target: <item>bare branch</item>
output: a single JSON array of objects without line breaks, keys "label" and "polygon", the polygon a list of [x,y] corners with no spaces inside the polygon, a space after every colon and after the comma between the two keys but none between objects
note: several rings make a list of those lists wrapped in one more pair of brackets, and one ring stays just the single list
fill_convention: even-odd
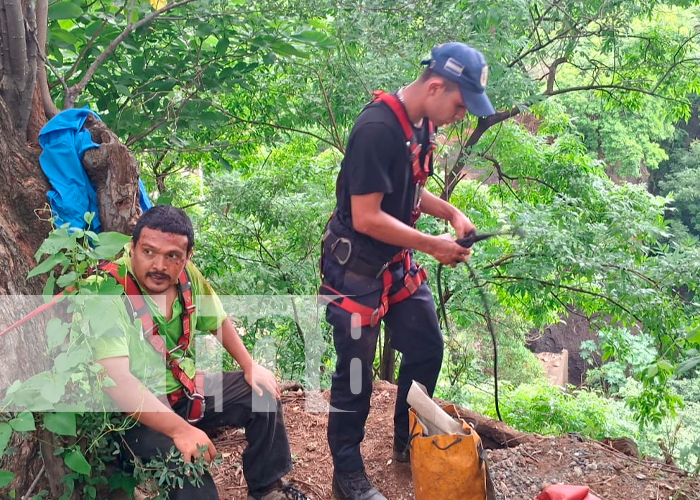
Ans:
[{"label": "bare branch", "polygon": [[547,47],[553,43],[560,40],[571,38],[568,34],[578,28],[576,26],[572,26],[564,31],[558,34],[554,37],[544,42],[539,43],[528,50],[520,54],[508,64],[508,67],[513,67],[529,55],[539,51]]},{"label": "bare branch", "polygon": [[180,2],[169,4],[153,12],[136,23],[128,25],[93,62],[87,70],[80,82],[70,87],[64,99],[64,109],[71,108],[97,70],[104,62],[116,49],[121,43],[125,39],[135,30],[149,23],[161,14],[185,5],[195,0],[182,0]]},{"label": "bare branch", "polygon": [[344,149],[342,141],[339,134],[338,128],[329,98],[324,86],[322,78],[320,72],[317,71],[317,77],[327,110],[329,114],[330,123],[335,143],[335,147],[342,153],[344,153]]},{"label": "bare branch", "polygon": [[465,147],[460,153],[460,155],[450,171],[446,179],[445,186],[441,194],[441,198],[448,201],[452,191],[456,186],[460,179],[461,163],[461,158],[471,147],[477,143],[486,131],[494,125],[504,121],[511,117],[520,113],[520,107],[516,106],[507,111],[498,112],[488,117],[479,117],[477,126],[470,136],[465,145]]},{"label": "bare branch", "polygon": [[553,96],[577,91],[596,90],[618,90],[623,91],[636,92],[657,97],[671,101],[682,103],[681,99],[660,95],[656,93],[652,90],[648,90],[643,88],[624,85],[610,84],[605,84],[601,85],[596,85],[578,86],[561,89],[550,92],[545,92],[544,95]]},{"label": "bare branch", "polygon": [[549,67],[549,70],[547,78],[547,82],[546,93],[551,93],[554,89],[554,85],[556,77],[556,72],[559,65],[567,62],[567,58],[563,57],[555,59]]},{"label": "bare branch", "polygon": [[11,113],[14,130],[22,139],[26,139],[27,128],[31,111],[36,79],[36,62],[37,52],[35,44],[29,42],[36,31],[36,20],[33,2],[29,2],[24,6],[22,0],[1,0],[0,5],[0,38],[2,42],[2,74],[0,74],[0,96],[8,106]]},{"label": "bare branch", "polygon": [[504,173],[500,164],[495,158],[489,155],[485,154],[480,154],[478,156],[487,160],[493,164],[498,174],[499,178],[508,180],[515,181],[523,179],[542,184],[550,189],[556,193],[557,191],[553,186],[546,182],[536,178],[528,176],[520,177],[516,177],[510,176]]},{"label": "bare branch", "polygon": [[[631,311],[614,299],[603,294],[577,287],[560,284],[544,280],[541,280],[529,277],[511,276],[498,275],[500,276],[495,276],[491,279],[506,281],[508,280],[517,281],[531,281],[539,284],[545,287],[559,288],[586,295],[588,295],[600,298],[612,304],[640,323],[644,322]],[[499,283],[493,283],[497,285]]]},{"label": "bare branch", "polygon": [[[93,35],[89,41],[85,45],[76,59],[73,65],[68,71],[65,76],[65,78],[70,78],[74,74],[78,67],[78,66],[87,53],[104,29],[108,24],[108,20],[105,19],[101,24],[95,31]],[[122,6],[115,12],[115,16],[119,15],[126,6]]]},{"label": "bare branch", "polygon": [[249,120],[233,114],[227,110],[213,103],[211,105],[235,122],[267,127],[279,130],[288,131],[310,136],[342,152],[342,144],[340,147],[335,143],[318,135],[308,131],[285,126],[277,124],[264,122],[256,120]]},{"label": "bare branch", "polygon": [[56,115],[59,111],[52,98],[50,93],[46,68],[47,57],[45,52],[48,26],[48,0],[37,0],[36,15],[37,27],[35,39],[41,62],[37,67],[37,85],[39,85],[39,89],[46,117],[49,119]]}]

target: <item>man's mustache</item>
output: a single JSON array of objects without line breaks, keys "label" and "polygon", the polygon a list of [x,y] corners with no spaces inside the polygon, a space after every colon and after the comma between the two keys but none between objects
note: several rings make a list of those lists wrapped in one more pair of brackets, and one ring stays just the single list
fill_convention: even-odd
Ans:
[{"label": "man's mustache", "polygon": [[149,272],[146,276],[158,279],[170,279],[170,276],[164,273],[153,272]]}]

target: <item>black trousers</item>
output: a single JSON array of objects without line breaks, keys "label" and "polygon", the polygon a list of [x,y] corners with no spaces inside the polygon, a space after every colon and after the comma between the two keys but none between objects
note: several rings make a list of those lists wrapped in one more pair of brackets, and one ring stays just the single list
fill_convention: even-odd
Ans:
[{"label": "black trousers", "polygon": [[[337,360],[331,388],[328,439],[336,471],[348,472],[364,468],[359,446],[364,438],[364,427],[369,412],[372,387],[372,369],[380,326],[364,327],[355,332],[351,328],[351,314],[336,306],[328,305],[325,317],[332,326]],[[394,436],[399,443],[407,443],[409,435],[407,393],[413,380],[423,383],[432,396],[438,378],[442,362],[444,346],[433,297],[427,285],[423,283],[412,297],[391,306],[383,322],[391,330],[391,346],[402,353],[394,418]],[[383,283],[377,279],[361,275],[345,269],[331,255],[325,255],[323,261],[324,282],[356,301],[373,308],[379,304]],[[404,274],[401,263],[392,267],[395,288],[400,288]],[[416,273],[416,265],[412,263],[410,272]]]},{"label": "black trousers", "polygon": [[[216,411],[216,396],[206,396],[206,409],[204,418],[195,425],[204,430],[230,426],[243,427],[248,444],[242,456],[244,476],[247,482],[249,490],[257,490],[269,485],[287,474],[292,469],[290,449],[285,429],[281,405],[274,397],[266,393],[263,397],[253,396],[251,388],[245,380],[242,372],[223,372],[220,387],[215,387],[213,379],[206,376],[204,394],[221,394],[220,411]],[[145,461],[158,456],[165,457],[173,445],[171,438],[142,424],[126,431],[123,437],[122,455],[126,462],[133,455]],[[199,489],[193,485],[184,477],[184,487],[171,490],[168,499],[173,500],[215,500],[219,498],[213,479],[208,472],[203,478],[203,484]],[[186,401],[179,400],[172,409],[181,416],[186,418],[187,408]]]}]

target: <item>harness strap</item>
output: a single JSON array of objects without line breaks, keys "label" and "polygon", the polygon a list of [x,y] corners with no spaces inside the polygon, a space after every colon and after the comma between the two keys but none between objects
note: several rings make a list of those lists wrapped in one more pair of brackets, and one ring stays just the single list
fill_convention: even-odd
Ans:
[{"label": "harness strap", "polygon": [[[187,356],[191,335],[191,316],[195,309],[189,276],[184,268],[179,278],[178,293],[183,309],[181,319],[183,332],[175,348],[168,350],[165,340],[159,333],[158,325],[153,319],[140,287],[133,276],[129,272],[123,277],[119,275],[119,265],[113,262],[106,262],[99,265],[99,269],[107,272],[124,287],[125,293],[135,313],[136,318],[141,319],[144,336],[155,350],[162,355],[167,366],[175,378],[183,387],[167,395],[171,406],[184,397],[189,400],[187,421],[191,423],[197,423],[203,417],[205,409],[205,400],[203,394],[203,372],[195,372],[195,376],[191,378],[180,365],[182,359]],[[179,350],[183,350],[183,358],[175,358],[172,354]]]},{"label": "harness strap", "polygon": [[414,205],[412,215],[412,223],[415,224],[421,214],[420,202],[423,189],[431,173],[431,163],[433,152],[436,148],[435,141],[435,129],[433,121],[428,121],[428,142],[427,149],[422,165],[420,159],[422,150],[422,146],[416,137],[415,132],[404,105],[396,95],[387,93],[381,90],[377,90],[373,92],[375,100],[382,102],[390,108],[396,117],[404,133],[409,151],[409,160],[412,166],[413,180],[415,187]]},{"label": "harness strap", "polygon": [[[375,327],[388,312],[390,306],[406,299],[415,293],[420,286],[427,278],[427,271],[421,266],[414,276],[408,272],[410,268],[410,253],[405,249],[396,256],[384,266],[381,276],[383,288],[379,303],[376,309],[360,303],[343,294],[326,284],[322,284],[320,288],[320,295],[321,299],[346,311],[351,314],[351,326],[355,328],[368,326]],[[392,264],[403,261],[405,274],[403,282],[403,287],[392,295],[388,295],[393,285],[392,273],[389,268]]]}]

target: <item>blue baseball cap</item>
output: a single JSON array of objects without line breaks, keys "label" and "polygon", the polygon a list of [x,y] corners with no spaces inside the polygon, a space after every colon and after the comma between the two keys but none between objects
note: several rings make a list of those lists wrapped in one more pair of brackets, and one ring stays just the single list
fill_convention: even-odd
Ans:
[{"label": "blue baseball cap", "polygon": [[430,59],[422,61],[421,64],[425,65],[435,73],[458,84],[466,107],[474,116],[487,116],[495,114],[495,110],[485,92],[488,76],[488,66],[482,53],[470,46],[459,42],[451,42],[436,46],[432,51]]}]

